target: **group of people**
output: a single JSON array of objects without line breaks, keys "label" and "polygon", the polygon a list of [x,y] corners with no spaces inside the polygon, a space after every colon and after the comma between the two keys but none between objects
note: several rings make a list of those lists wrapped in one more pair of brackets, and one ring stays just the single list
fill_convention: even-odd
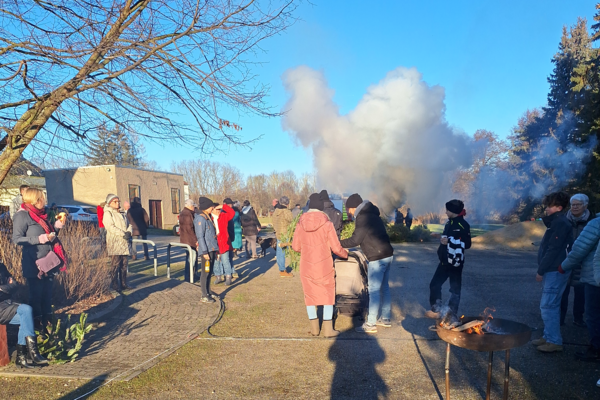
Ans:
[{"label": "group of people", "polygon": [[402,213],[401,208],[398,208],[394,217],[394,224],[399,226],[403,225],[404,222],[409,231],[411,227],[413,222],[413,216],[412,212],[410,208],[407,208],[406,212],[406,216]]},{"label": "group of people", "polygon": [[[541,316],[544,323],[543,336],[531,342],[540,352],[547,353],[559,352],[563,350],[561,328],[565,323],[571,286],[574,292],[573,319],[574,326],[588,329],[590,343],[586,351],[576,352],[576,358],[583,361],[600,361],[600,246],[600,220],[588,209],[589,199],[587,195],[579,193],[570,197],[566,192],[555,192],[546,196],[543,201],[545,216],[541,219],[547,228],[539,247],[536,280],[542,284],[542,294],[540,304]],[[449,218],[441,237],[438,252],[440,262],[430,284],[430,308],[425,315],[436,320],[442,311],[441,290],[443,284],[446,280],[450,281],[450,297],[448,301],[448,311],[457,314],[460,300],[464,262],[464,252],[471,247],[470,225],[465,221],[464,204],[456,199],[446,203],[446,212]]]}]

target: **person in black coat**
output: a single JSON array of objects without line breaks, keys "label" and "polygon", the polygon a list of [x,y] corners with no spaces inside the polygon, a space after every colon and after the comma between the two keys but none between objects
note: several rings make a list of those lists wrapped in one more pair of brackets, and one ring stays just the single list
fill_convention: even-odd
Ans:
[{"label": "person in black coat", "polygon": [[[147,240],[147,230],[149,223],[149,218],[148,214],[141,204],[141,199],[136,196],[133,200],[127,213],[127,219],[132,228],[132,239],[138,239]],[[149,260],[148,245],[144,243],[143,245],[144,251],[144,259]],[[137,245],[133,247],[132,260],[137,260]]]},{"label": "person in black coat", "polygon": [[328,216],[330,220],[333,224],[337,235],[339,239],[342,229],[342,225],[343,219],[341,210],[336,209],[328,194],[327,190],[322,190],[319,194],[320,199],[323,201],[324,207],[323,212]]},{"label": "person in black coat", "polygon": [[30,359],[35,365],[45,365],[49,362],[40,355],[37,345],[37,340],[34,329],[33,309],[30,305],[16,303],[11,300],[11,295],[18,288],[18,284],[13,278],[4,264],[0,263],[0,324],[5,325],[9,324],[14,325],[19,325],[17,348],[17,356],[15,362],[20,368],[33,368],[32,364],[27,360]]},{"label": "person in black coat", "polygon": [[[246,239],[245,250],[248,258],[252,258],[254,259],[258,258],[256,251],[257,236],[261,229],[261,224],[259,220],[255,211],[248,200],[244,200],[241,216],[241,222],[243,234]],[[250,244],[252,255],[248,252],[248,244]]]},{"label": "person in black coat", "polygon": [[439,260],[439,264],[430,283],[430,301],[431,309],[424,314],[430,318],[436,319],[440,317],[440,313],[442,304],[442,287],[446,280],[450,279],[450,291],[451,295],[449,300],[448,305],[453,312],[457,313],[460,300],[462,283],[462,272],[464,265],[464,251],[471,247],[471,239],[470,226],[464,218],[466,214],[463,202],[455,199],[446,203],[446,213],[449,219],[445,226],[437,252]]},{"label": "person in black coat", "polygon": [[393,249],[383,221],[380,216],[380,211],[374,204],[367,200],[363,200],[359,194],[353,194],[346,200],[346,209],[355,221],[355,229],[353,234],[350,238],[339,241],[344,248],[360,247],[369,262],[368,271],[369,311],[367,321],[361,326],[356,328],[357,332],[372,333],[377,333],[377,326],[391,327],[391,297],[389,289],[389,273],[393,257]]}]

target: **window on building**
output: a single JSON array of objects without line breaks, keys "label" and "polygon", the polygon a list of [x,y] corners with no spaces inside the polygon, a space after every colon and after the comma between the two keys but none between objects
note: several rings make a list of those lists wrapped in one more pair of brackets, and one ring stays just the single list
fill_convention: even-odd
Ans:
[{"label": "window on building", "polygon": [[171,189],[171,193],[172,213],[175,214],[179,214],[180,210],[180,190],[178,189]]},{"label": "window on building", "polygon": [[140,193],[140,186],[138,185],[129,184],[129,202],[131,203],[135,197],[141,198]]}]

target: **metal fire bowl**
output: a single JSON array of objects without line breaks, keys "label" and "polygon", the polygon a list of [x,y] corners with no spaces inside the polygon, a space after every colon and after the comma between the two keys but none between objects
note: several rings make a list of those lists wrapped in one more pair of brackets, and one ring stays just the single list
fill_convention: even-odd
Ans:
[{"label": "metal fire bowl", "polygon": [[[472,350],[483,352],[489,352],[507,350],[522,346],[530,340],[531,336],[531,328],[527,325],[508,320],[495,318],[488,323],[495,329],[501,330],[502,334],[486,333],[482,335],[453,331],[442,328],[436,321],[437,333],[442,340],[455,346]],[[466,317],[461,320],[465,323],[479,319],[478,317]]]}]

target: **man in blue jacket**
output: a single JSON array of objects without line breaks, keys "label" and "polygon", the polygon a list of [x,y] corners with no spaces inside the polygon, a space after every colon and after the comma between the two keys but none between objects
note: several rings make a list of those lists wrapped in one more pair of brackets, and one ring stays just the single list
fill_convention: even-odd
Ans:
[{"label": "man in blue jacket", "polygon": [[569,281],[569,275],[561,274],[559,270],[560,265],[566,258],[571,248],[573,241],[573,235],[572,226],[565,214],[570,198],[566,192],[556,192],[548,195],[543,200],[546,216],[542,219],[547,229],[539,248],[538,255],[538,268],[536,280],[542,283],[542,294],[540,306],[542,319],[544,323],[544,332],[542,338],[532,341],[539,351],[547,353],[563,351],[560,327],[560,306],[563,293]]}]

